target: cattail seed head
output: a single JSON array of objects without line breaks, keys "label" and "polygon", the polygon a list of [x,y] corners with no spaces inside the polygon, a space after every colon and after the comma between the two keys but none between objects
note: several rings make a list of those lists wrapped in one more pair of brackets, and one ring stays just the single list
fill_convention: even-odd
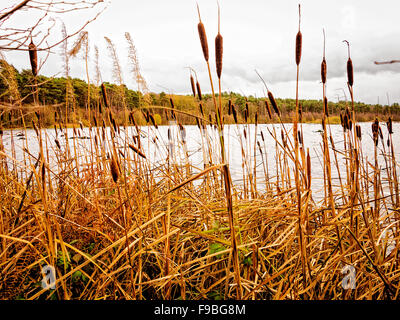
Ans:
[{"label": "cattail seed head", "polygon": [[196,85],[198,97],[201,102],[202,99],[202,95],[200,85],[198,81],[197,80]]},{"label": "cattail seed head", "polygon": [[296,65],[299,65],[301,60],[302,48],[302,34],[299,30],[296,36]]},{"label": "cattail seed head", "polygon": [[135,118],[132,113],[132,119],[131,117],[132,122],[135,127],[137,132],[139,131],[138,128],[137,124],[135,120]]},{"label": "cattail seed head", "polygon": [[371,128],[372,126],[372,133],[376,133],[378,132],[379,124],[379,120],[376,118],[374,122],[373,121]]},{"label": "cattail seed head", "polygon": [[57,146],[59,150],[60,148],[61,150],[61,146],[59,141],[56,137],[55,142]]},{"label": "cattail seed head", "polygon": [[232,111],[232,104],[231,99],[229,99],[228,104],[228,115],[231,115]]},{"label": "cattail seed head", "polygon": [[237,114],[235,106],[232,106],[232,112],[234,119],[235,123],[238,124]]},{"label": "cattail seed head", "polygon": [[359,140],[361,140],[362,135],[361,132],[361,127],[360,125],[356,125],[356,135]]},{"label": "cattail seed head", "polygon": [[117,160],[116,159],[116,155],[113,153],[112,155],[110,164],[111,174],[114,182],[117,183],[120,173],[120,172]]},{"label": "cattail seed head", "polygon": [[119,127],[118,129],[116,123],[115,119],[112,119],[112,123],[114,130],[114,132],[118,132],[119,130],[118,131]]},{"label": "cattail seed head", "polygon": [[353,66],[351,58],[349,58],[347,62],[347,68],[348,84],[352,87],[353,85],[353,80],[354,82],[353,73]]},{"label": "cattail seed head", "polygon": [[301,58],[302,50],[302,34],[300,30],[301,11],[300,3],[299,5],[299,30],[296,36],[296,50],[295,55],[296,61],[296,65],[299,66]]},{"label": "cattail seed head", "polygon": [[204,112],[202,104],[203,103],[199,103],[199,107],[201,115],[204,117]]},{"label": "cattail seed head", "polygon": [[148,110],[146,110],[146,111],[142,113],[144,114],[146,121],[146,123],[149,123],[150,121],[150,114]]},{"label": "cattail seed head", "polygon": [[300,130],[298,130],[298,140],[301,145],[303,144],[303,138],[302,134]]},{"label": "cattail seed head", "polygon": [[44,187],[45,184],[45,179],[46,169],[45,162],[42,162],[41,173],[42,179],[42,183]]},{"label": "cattail seed head", "polygon": [[321,79],[323,84],[327,83],[326,82],[327,74],[327,65],[325,57],[325,31],[323,28],[323,35],[324,39],[323,46],[323,59],[321,65]]},{"label": "cattail seed head", "polygon": [[28,47],[29,51],[29,55],[32,72],[32,74],[36,77],[38,73],[38,66],[37,51],[37,47],[36,47],[31,38],[31,42]]},{"label": "cattail seed head", "polygon": [[222,70],[223,50],[223,37],[219,34],[218,34],[215,39],[215,46],[216,54],[215,52],[216,58],[216,67],[217,75],[220,80],[221,76]]},{"label": "cattail seed head", "polygon": [[326,129],[326,118],[323,118],[321,122],[322,124],[322,129],[325,133]]},{"label": "cattail seed head", "polygon": [[324,108],[325,116],[327,117],[329,116],[328,111],[328,102],[327,97],[324,97]]},{"label": "cattail seed head", "polygon": [[[106,88],[103,82],[101,85],[101,89],[104,102],[104,103],[107,109],[108,108],[109,108],[108,100],[107,95]],[[101,109],[100,112],[101,114]]]},{"label": "cattail seed head", "polygon": [[268,91],[268,96],[271,104],[276,114],[280,117],[280,110],[279,110],[276,102],[272,93],[273,92]]},{"label": "cattail seed head", "polygon": [[204,25],[202,22],[199,22],[198,27],[198,31],[201,45],[204,57],[207,62],[208,62],[209,58],[209,54],[207,38]]},{"label": "cattail seed head", "polygon": [[133,112],[130,112],[129,117],[130,124],[131,122],[133,125],[134,121]]},{"label": "cattail seed head", "polygon": [[346,113],[348,118],[350,119],[351,117],[350,112],[348,107],[347,106],[345,111]]},{"label": "cattail seed head", "polygon": [[324,57],[321,64],[321,79],[323,84],[327,83],[326,82],[327,72],[327,64],[325,58],[326,57]]},{"label": "cattail seed head", "polygon": [[374,122],[373,122],[371,126],[373,137],[373,139],[375,143],[375,145],[378,145],[379,130],[380,126],[379,128],[379,122],[377,118],[376,118]]},{"label": "cattail seed head", "polygon": [[113,118],[111,110],[109,110],[108,114],[109,116],[109,120],[111,124],[113,122]]},{"label": "cattail seed head", "polygon": [[350,123],[351,119],[350,121],[350,114],[348,109],[347,107],[343,117],[344,129],[344,131],[349,130],[351,130]]},{"label": "cattail seed head", "polygon": [[268,100],[265,100],[265,104],[266,110],[268,114],[269,119],[272,119],[272,115],[271,110],[269,105]]},{"label": "cattail seed head", "polygon": [[194,98],[196,96],[196,92],[194,79],[192,75],[190,75],[190,79],[191,87],[193,95]]},{"label": "cattail seed head", "polygon": [[383,133],[381,128],[379,125],[378,130],[379,136],[381,139],[382,141],[383,139]]},{"label": "cattail seed head", "polygon": [[158,129],[158,125],[156,123],[154,118],[152,114],[149,114],[149,117],[153,125],[156,129]]},{"label": "cattail seed head", "polygon": [[348,83],[351,88],[353,85],[354,80],[353,73],[353,66],[352,61],[350,55],[350,45],[348,41],[346,40],[342,41],[345,42],[347,44],[348,48],[348,56],[347,67],[347,71]]},{"label": "cattail seed head", "polygon": [[387,126],[389,134],[393,134],[393,131],[392,120],[390,116],[387,122]]}]

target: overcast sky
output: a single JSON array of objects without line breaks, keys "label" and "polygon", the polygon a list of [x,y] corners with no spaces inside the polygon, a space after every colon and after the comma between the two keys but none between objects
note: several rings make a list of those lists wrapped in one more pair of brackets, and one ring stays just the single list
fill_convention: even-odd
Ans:
[{"label": "overcast sky", "polygon": [[[278,1],[256,0],[219,0],[221,8],[221,33],[224,39],[224,54],[222,80],[223,91],[233,91],[248,95],[263,96],[263,86],[253,69],[259,71],[276,97],[295,98],[296,67],[294,55],[296,34],[298,30],[298,3],[302,6],[301,28],[303,36],[303,52],[300,70],[300,98],[321,99],[320,68],[323,46],[323,27],[326,31],[326,56],[328,67],[327,95],[329,100],[336,101],[339,94],[343,100],[342,88],[346,89],[347,98],[346,74],[347,46],[341,41],[345,39],[350,42],[354,71],[354,92],[356,100],[371,103],[386,104],[388,96],[391,103],[400,101],[400,64],[384,65],[375,65],[373,61],[400,59],[400,26],[398,18],[400,6],[399,0],[383,0],[378,2],[370,0],[342,0],[328,1],[306,0],[301,1],[287,0]],[[196,70],[203,92],[210,91],[207,70],[203,57],[197,31],[198,18],[195,0],[149,0],[143,1],[111,0],[108,7],[98,19],[87,27],[92,46],[97,43],[100,51],[100,62],[103,81],[112,81],[111,60],[107,50],[104,36],[111,38],[117,47],[125,83],[131,88],[136,88],[127,63],[127,46],[124,36],[125,31],[130,33],[136,46],[142,72],[152,92],[168,91],[175,94],[190,93],[189,71],[184,67],[191,66]],[[215,78],[214,40],[217,33],[217,0],[198,0],[209,42],[211,67]],[[68,30],[73,31],[93,14],[89,12],[63,16]],[[49,76],[61,72],[62,59],[54,53],[42,69],[42,73]],[[8,59],[17,69],[30,68],[26,53],[8,53]],[[71,63],[71,73],[73,77],[86,78],[82,60],[74,59]],[[29,25],[30,16],[26,14],[19,21],[21,27]],[[93,49],[91,55],[91,72],[94,77]],[[60,23],[52,31],[60,33]],[[2,0],[10,5],[12,0]]]}]

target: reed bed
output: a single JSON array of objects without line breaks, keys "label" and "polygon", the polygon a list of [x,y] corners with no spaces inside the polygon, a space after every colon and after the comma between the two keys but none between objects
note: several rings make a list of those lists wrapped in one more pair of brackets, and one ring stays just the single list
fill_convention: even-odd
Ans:
[{"label": "reed bed", "polygon": [[[40,149],[35,155],[25,142],[22,161],[16,157],[15,144],[11,141],[11,153],[3,147],[3,132],[0,136],[0,246],[0,299],[7,299],[253,299],[341,300],[346,299],[398,299],[400,290],[399,239],[399,191],[392,119],[387,119],[386,130],[378,119],[372,124],[371,133],[375,148],[374,159],[365,159],[353,99],[354,76],[350,50],[347,64],[348,86],[352,101],[340,117],[343,134],[342,141],[334,141],[330,129],[329,112],[326,106],[322,122],[321,147],[323,174],[323,195],[313,196],[310,150],[303,135],[302,116],[298,87],[296,91],[296,110],[291,127],[281,121],[282,114],[269,87],[259,74],[267,90],[264,108],[269,118],[276,115],[280,120],[279,126],[263,131],[258,127],[259,118],[256,112],[254,134],[250,134],[250,120],[247,108],[244,127],[238,125],[236,106],[229,101],[228,114],[224,114],[221,101],[223,45],[219,22],[216,43],[216,60],[219,100],[214,92],[206,32],[198,7],[199,20],[198,31],[212,90],[214,112],[204,113],[200,84],[190,70],[190,86],[198,104],[198,112],[189,114],[177,109],[171,95],[169,107],[162,107],[170,122],[167,137],[161,135],[151,107],[126,113],[124,125],[118,126],[104,85],[100,85],[101,99],[87,130],[78,121],[71,132],[66,129],[67,119],[58,115],[53,140],[42,127],[39,113],[32,123]],[[242,154],[242,182],[233,184],[228,161],[230,151],[225,142],[224,131],[234,129]],[[190,161],[185,127],[179,122],[182,117],[195,118],[201,141],[199,149],[203,166],[199,167]],[[47,265],[54,266],[56,273],[55,289],[42,288],[42,268]],[[297,84],[299,78],[302,43],[299,6],[299,28],[296,39]],[[327,106],[325,87],[328,80],[325,48],[321,65],[322,97]],[[354,268],[354,288],[345,281],[349,267]],[[224,116],[232,116],[236,124],[228,129],[224,125]],[[154,150],[160,160],[154,164],[145,150]],[[274,138],[275,148],[266,144],[265,134]],[[267,154],[274,151],[275,164],[269,164]],[[147,126],[138,126],[138,117],[146,119]],[[337,185],[332,185],[332,175],[338,176]],[[256,168],[262,166],[263,176]]]}]

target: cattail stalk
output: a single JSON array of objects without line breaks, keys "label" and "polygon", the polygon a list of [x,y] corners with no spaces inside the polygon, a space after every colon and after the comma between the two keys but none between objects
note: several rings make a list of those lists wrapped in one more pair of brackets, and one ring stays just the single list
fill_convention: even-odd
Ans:
[{"label": "cattail stalk", "polygon": [[[359,147],[359,142],[357,138],[356,128],[353,133],[354,148],[355,152],[353,157],[352,155],[350,159],[350,164],[352,168],[350,171],[354,173],[354,177],[351,181],[352,183],[350,191],[350,197],[351,201],[350,205],[351,211],[351,223],[352,225],[352,220],[354,209],[354,205],[358,198],[357,195],[359,187],[358,184],[358,174],[359,176],[358,167],[358,161],[357,159]],[[348,51],[347,70],[348,88],[351,96],[352,110],[352,115],[347,117],[349,118],[349,130],[351,131],[354,124],[355,128],[356,124],[354,102],[353,86],[354,82],[353,65],[350,54],[350,45],[348,41],[344,40],[347,45]]]},{"label": "cattail stalk", "polygon": [[302,259],[301,259],[303,275],[304,283],[306,286],[306,278],[312,276],[309,269],[309,276],[306,272],[307,268],[307,260],[306,245],[304,237],[305,233],[304,226],[305,220],[303,216],[302,207],[301,188],[299,174],[300,167],[299,162],[299,151],[298,128],[299,106],[298,83],[299,85],[299,67],[301,59],[302,47],[302,34],[300,30],[301,14],[301,7],[299,3],[299,29],[296,38],[295,56],[296,60],[296,105],[295,116],[293,126],[294,149],[295,155],[295,181],[296,185],[298,217],[299,235],[299,239],[301,254]]},{"label": "cattail stalk", "polygon": [[[219,100],[220,108],[218,110],[209,62],[207,39],[204,26],[201,20],[198,4],[197,7],[199,18],[198,30],[203,53],[207,66],[212,92],[213,101],[216,113],[218,130],[219,133],[221,153],[223,168],[223,172],[228,212],[229,224],[231,235],[231,240],[233,253],[232,257],[235,274],[235,278],[237,286],[237,298],[241,299],[242,295],[242,291],[240,275],[240,270],[239,259],[237,249],[236,233],[234,227],[233,204],[232,206],[231,180],[229,167],[226,163],[223,130],[223,126],[221,116],[222,116],[221,85],[220,76],[219,79]],[[220,50],[216,55],[216,59],[220,58],[220,67],[222,72],[222,37],[217,36],[216,41],[220,41]],[[218,3],[218,12],[220,12],[219,7]]]},{"label": "cattail stalk", "polygon": [[[332,187],[332,183],[331,179],[332,175],[331,163],[329,147],[328,139],[328,135],[326,127],[324,127],[323,133],[324,171],[324,175],[326,178],[326,182],[332,216],[334,219],[336,216],[336,211]],[[326,38],[325,31],[323,28],[323,57],[321,65],[321,78],[323,89],[323,94],[324,114],[322,122],[324,126],[326,126],[326,121],[329,125],[329,118],[328,100],[326,96],[327,69],[327,64],[325,54],[325,48]],[[336,226],[336,231],[338,239],[340,239],[340,231]],[[342,253],[342,243],[340,247]]]}]

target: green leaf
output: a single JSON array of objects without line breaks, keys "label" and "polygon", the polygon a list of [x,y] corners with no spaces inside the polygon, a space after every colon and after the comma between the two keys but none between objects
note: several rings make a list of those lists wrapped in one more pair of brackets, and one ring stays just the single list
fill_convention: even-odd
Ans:
[{"label": "green leaf", "polygon": [[[209,253],[212,254],[226,250],[226,248],[223,244],[219,243],[211,243],[209,246]],[[223,255],[217,255],[217,258],[219,258]]]},{"label": "green leaf", "polygon": [[253,264],[252,260],[250,256],[245,257],[242,261],[242,264],[246,266],[251,266]]},{"label": "green leaf", "polygon": [[212,291],[207,294],[207,296],[212,300],[223,300],[223,297],[221,293],[217,291]]},{"label": "green leaf", "polygon": [[79,281],[82,277],[82,272],[78,270],[77,271],[73,273],[72,277],[72,281],[75,282]]}]

